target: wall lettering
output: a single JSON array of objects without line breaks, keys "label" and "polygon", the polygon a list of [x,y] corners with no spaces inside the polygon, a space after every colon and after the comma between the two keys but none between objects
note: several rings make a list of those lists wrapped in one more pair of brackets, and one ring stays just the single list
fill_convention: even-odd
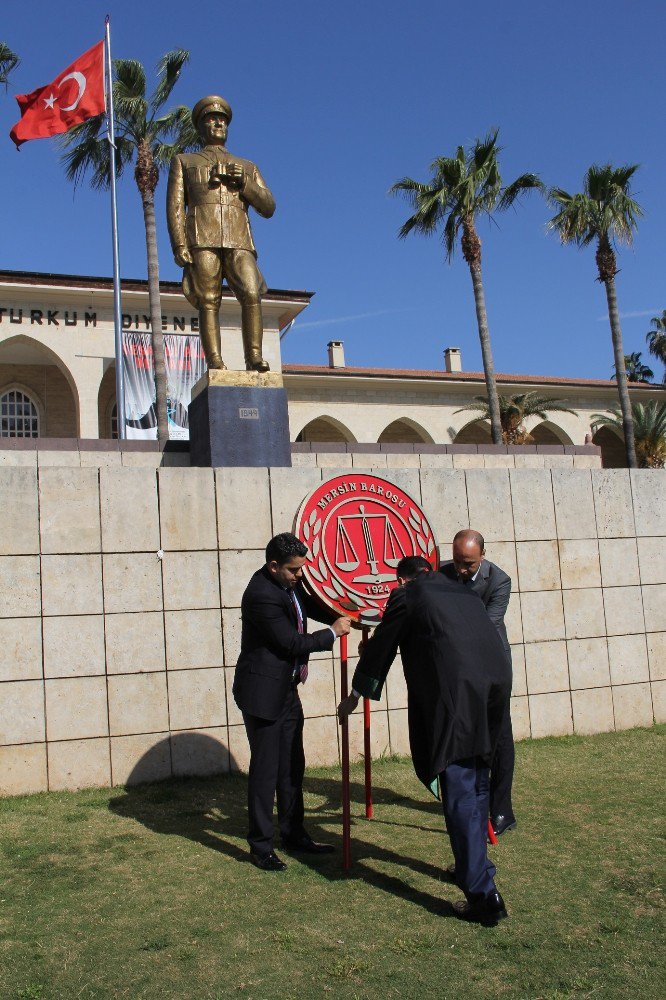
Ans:
[{"label": "wall lettering", "polygon": [[[0,306],[0,326],[8,320],[11,324],[22,324],[25,315],[26,321],[33,325],[76,327],[81,323],[78,310],[43,309],[28,307],[23,308]],[[161,315],[162,330],[166,332],[171,330],[175,333],[185,333],[188,327],[192,334],[199,334],[199,321],[197,316],[174,315],[170,316]],[[150,333],[151,327],[150,316],[145,314],[134,314],[122,313],[122,330],[144,330]],[[96,311],[85,310],[82,321],[85,327],[97,327],[98,315]],[[112,317],[108,321],[113,324]]]}]

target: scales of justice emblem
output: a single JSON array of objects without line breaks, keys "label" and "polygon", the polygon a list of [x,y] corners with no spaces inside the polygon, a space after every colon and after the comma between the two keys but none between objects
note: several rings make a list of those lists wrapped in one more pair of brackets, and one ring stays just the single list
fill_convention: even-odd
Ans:
[{"label": "scales of justice emblem", "polygon": [[348,616],[359,625],[375,625],[379,622],[391,592],[397,586],[396,569],[401,559],[409,555],[422,555],[437,569],[438,555],[432,530],[420,507],[407,493],[388,481],[372,475],[350,474],[325,481],[306,497],[296,517],[294,533],[309,547],[303,572],[310,589],[333,611]]}]

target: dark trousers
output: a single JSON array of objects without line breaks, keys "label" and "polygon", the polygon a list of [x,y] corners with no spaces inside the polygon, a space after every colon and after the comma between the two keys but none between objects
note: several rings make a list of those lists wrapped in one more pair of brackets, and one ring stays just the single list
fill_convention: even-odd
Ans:
[{"label": "dark trousers", "polygon": [[293,689],[289,694],[279,717],[273,722],[242,713],[251,750],[248,787],[248,803],[249,825],[248,842],[253,853],[261,856],[273,851],[273,806],[277,792],[278,821],[282,839],[299,838],[303,833],[304,812],[302,786],[305,764],[303,745],[303,711],[297,690]]},{"label": "dark trousers", "polygon": [[510,712],[508,709],[503,720],[491,766],[490,785],[490,815],[493,819],[498,816],[504,816],[513,821],[515,817],[513,812],[511,795],[515,761],[515,753]]},{"label": "dark trousers", "polygon": [[440,774],[444,814],[455,862],[456,880],[468,900],[472,902],[485,898],[496,890],[494,879],[496,868],[487,855],[487,822],[489,803],[489,768],[478,759],[473,757],[453,762]]}]

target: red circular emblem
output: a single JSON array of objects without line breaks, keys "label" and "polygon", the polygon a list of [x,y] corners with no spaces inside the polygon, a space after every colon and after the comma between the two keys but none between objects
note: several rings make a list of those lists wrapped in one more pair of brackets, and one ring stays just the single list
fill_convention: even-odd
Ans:
[{"label": "red circular emblem", "polygon": [[324,482],[309,494],[303,502],[296,517],[294,534],[309,547],[303,572],[310,589],[330,608],[362,624],[375,624],[380,620],[390,593],[397,586],[396,568],[401,559],[410,555],[422,555],[437,570],[438,555],[433,532],[418,504],[404,491],[392,483],[373,475],[351,473]]}]

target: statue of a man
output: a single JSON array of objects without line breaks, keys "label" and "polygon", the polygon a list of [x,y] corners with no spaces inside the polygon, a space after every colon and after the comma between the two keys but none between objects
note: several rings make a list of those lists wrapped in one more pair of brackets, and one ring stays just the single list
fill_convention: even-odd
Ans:
[{"label": "statue of a man", "polygon": [[197,102],[192,111],[192,119],[203,144],[202,151],[177,155],[172,159],[167,190],[167,221],[175,262],[183,268],[183,293],[199,313],[200,335],[208,367],[222,370],[226,367],[221,356],[219,310],[224,277],[241,305],[243,345],[247,370],[268,372],[269,366],[262,356],[263,328],[261,298],[268,288],[259,269],[248,216],[249,205],[267,219],[274,214],[275,202],[258,169],[252,162],[233,156],[225,147],[232,112],[228,103],[220,96],[207,96]]}]

